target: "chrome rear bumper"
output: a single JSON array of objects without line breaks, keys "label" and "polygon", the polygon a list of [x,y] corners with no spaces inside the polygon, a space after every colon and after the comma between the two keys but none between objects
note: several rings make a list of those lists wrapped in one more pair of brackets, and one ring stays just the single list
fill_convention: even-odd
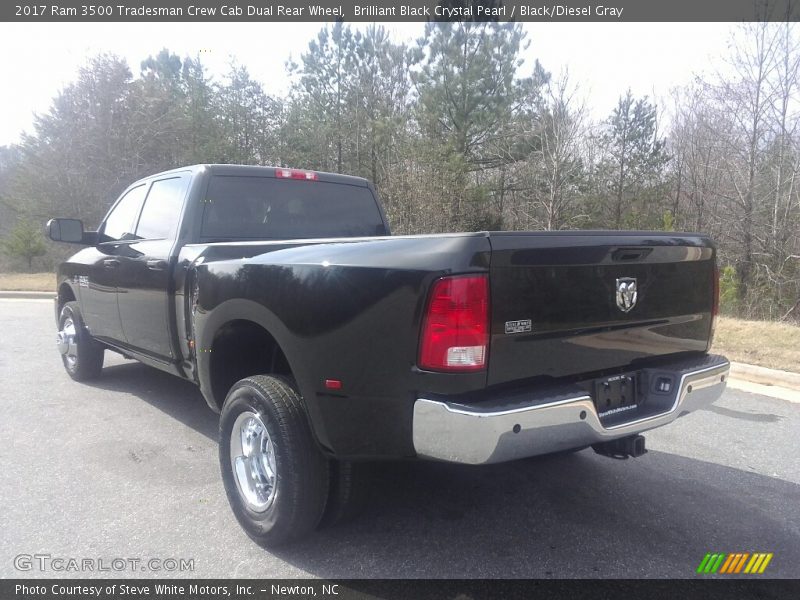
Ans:
[{"label": "chrome rear bumper", "polygon": [[415,402],[413,418],[413,442],[418,457],[468,464],[496,463],[594,444],[628,436],[668,424],[680,416],[712,404],[724,391],[730,367],[728,360],[720,356],[706,356],[691,363],[686,361],[658,367],[657,372],[673,374],[677,383],[671,395],[657,399],[658,404],[646,397],[644,404],[657,411],[635,416],[630,420],[612,425],[603,425],[590,396],[584,391],[572,388],[540,395],[534,393],[524,394],[506,402],[502,400],[476,403],[468,405],[439,399],[420,398]]}]

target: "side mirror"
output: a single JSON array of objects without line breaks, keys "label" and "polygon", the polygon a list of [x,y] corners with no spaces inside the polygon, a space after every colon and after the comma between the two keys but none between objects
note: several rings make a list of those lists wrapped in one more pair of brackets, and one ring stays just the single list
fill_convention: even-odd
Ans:
[{"label": "side mirror", "polygon": [[47,233],[49,238],[54,241],[61,242],[83,244],[94,244],[93,238],[97,235],[91,235],[95,232],[84,232],[82,221],[75,219],[67,219],[59,218],[57,219],[51,219],[47,224]]}]

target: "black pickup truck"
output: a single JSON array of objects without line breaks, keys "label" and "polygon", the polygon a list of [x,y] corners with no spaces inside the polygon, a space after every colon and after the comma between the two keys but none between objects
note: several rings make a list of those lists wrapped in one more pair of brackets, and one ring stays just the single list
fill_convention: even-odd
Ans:
[{"label": "black pickup truck", "polygon": [[268,545],[284,542],[346,515],[357,499],[359,465],[375,460],[420,458],[471,464],[485,464],[589,447],[614,458],[644,454],[644,433],[715,401],[724,389],[730,363],[710,353],[718,298],[715,246],[706,235],[687,233],[619,232],[486,232],[393,237],[372,185],[360,178],[292,169],[204,164],[161,173],[135,182],[119,197],[97,230],[89,232],[75,219],[52,219],[48,224],[50,239],[87,245],[59,267],[56,303],[57,341],[67,373],[78,382],[99,376],[107,349],[197,383],[210,408],[220,413],[220,465],[227,494],[235,515],[251,538]]}]

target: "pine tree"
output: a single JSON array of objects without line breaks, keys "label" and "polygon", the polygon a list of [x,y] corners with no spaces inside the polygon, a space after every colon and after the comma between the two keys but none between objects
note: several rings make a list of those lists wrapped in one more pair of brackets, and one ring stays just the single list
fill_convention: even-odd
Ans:
[{"label": "pine tree", "polygon": [[42,256],[46,253],[46,249],[42,235],[40,231],[34,224],[27,220],[24,220],[19,222],[6,239],[2,241],[2,248],[9,257],[22,259],[26,261],[29,273],[32,271],[32,264],[33,258]]},{"label": "pine tree", "polygon": [[[648,205],[644,197],[649,189],[657,185],[668,159],[665,148],[665,140],[658,137],[656,106],[648,101],[647,97],[635,99],[630,90],[620,100],[606,124],[606,129],[600,138],[607,154],[601,166],[608,188],[608,198],[611,210],[611,223],[614,228],[622,228],[626,216],[634,221],[641,216],[635,213],[633,203],[638,200],[646,210]],[[660,220],[661,211],[656,211]]]},{"label": "pine tree", "polygon": [[[481,226],[485,218],[464,220],[467,212],[486,215],[486,190],[469,186],[468,174],[479,172],[489,166],[500,166],[495,149],[499,140],[505,137],[521,98],[526,81],[516,81],[515,76],[522,63],[518,56],[525,36],[520,24],[464,23],[430,23],[426,25],[424,37],[419,40],[417,51],[422,68],[412,76],[419,96],[418,117],[420,129],[432,147],[436,169],[446,173],[445,193],[449,198],[450,227]],[[471,208],[467,211],[467,202],[471,202]]]}]

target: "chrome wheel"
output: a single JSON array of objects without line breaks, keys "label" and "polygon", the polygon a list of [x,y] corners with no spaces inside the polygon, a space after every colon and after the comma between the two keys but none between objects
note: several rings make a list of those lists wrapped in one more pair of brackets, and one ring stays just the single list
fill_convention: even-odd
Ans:
[{"label": "chrome wheel", "polygon": [[69,369],[74,369],[77,362],[77,358],[76,329],[72,317],[66,317],[62,325],[62,329],[57,334],[57,343],[58,349],[64,358]]},{"label": "chrome wheel", "polygon": [[240,414],[235,421],[231,431],[230,458],[232,469],[239,493],[248,508],[256,512],[264,512],[272,503],[276,494],[277,472],[274,446],[260,414],[247,411]]}]

